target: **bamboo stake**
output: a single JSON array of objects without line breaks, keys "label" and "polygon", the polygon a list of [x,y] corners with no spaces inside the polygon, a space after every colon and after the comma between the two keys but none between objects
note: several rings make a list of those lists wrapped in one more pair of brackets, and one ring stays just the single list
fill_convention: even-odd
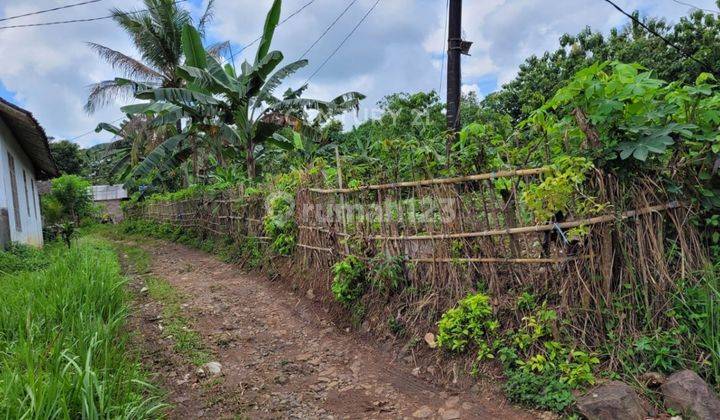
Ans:
[{"label": "bamboo stake", "polygon": [[[345,204],[345,198],[343,194],[344,193],[340,193],[340,197],[342,216],[342,234],[347,238],[347,210]],[[339,189],[342,190],[344,189],[341,163],[339,151],[339,148],[336,144],[335,149],[335,154],[336,160],[338,181]],[[344,246],[346,254],[349,254],[349,246],[346,240]]]}]

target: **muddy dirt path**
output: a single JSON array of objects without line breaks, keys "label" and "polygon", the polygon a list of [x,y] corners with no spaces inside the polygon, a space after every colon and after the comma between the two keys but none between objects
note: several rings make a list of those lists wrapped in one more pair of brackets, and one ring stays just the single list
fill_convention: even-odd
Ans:
[{"label": "muddy dirt path", "polygon": [[131,323],[143,352],[145,366],[168,393],[167,399],[173,406],[169,413],[170,418],[430,418],[448,419],[465,418],[497,419],[532,418],[529,414],[508,405],[494,394],[480,395],[469,391],[458,393],[439,388],[412,375],[412,367],[391,360],[390,356],[360,339],[353,333],[337,328],[325,313],[304,295],[297,295],[282,285],[244,273],[238,267],[220,262],[210,255],[175,244],[154,241],[142,247],[151,255],[151,274],[164,279],[184,295],[182,311],[192,329],[198,332],[213,361],[222,365],[220,375],[203,372],[173,350],[173,340],[162,327],[162,305],[140,290],[145,280],[138,278],[133,284],[137,297]]}]

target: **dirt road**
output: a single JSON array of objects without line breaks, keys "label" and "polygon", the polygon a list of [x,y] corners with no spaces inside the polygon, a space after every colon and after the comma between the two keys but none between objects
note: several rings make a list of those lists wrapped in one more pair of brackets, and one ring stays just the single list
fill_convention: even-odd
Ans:
[{"label": "dirt road", "polygon": [[147,294],[139,292],[146,281],[138,277],[133,284],[137,297],[132,317],[132,323],[146,367],[169,394],[166,399],[174,406],[169,413],[171,418],[436,418],[446,419],[467,418],[533,418],[528,414],[508,405],[494,394],[482,395],[469,391],[459,393],[439,388],[412,375],[412,366],[392,360],[388,354],[359,339],[355,333],[336,328],[324,311],[306,296],[293,293],[289,287],[244,273],[238,267],[220,262],[210,255],[175,244],[154,241],[144,247],[151,257],[150,275],[164,279],[184,295],[182,311],[189,322],[188,327],[198,332],[212,360],[221,363],[221,373],[200,372],[196,366],[174,350],[173,339],[162,326],[162,305]]}]

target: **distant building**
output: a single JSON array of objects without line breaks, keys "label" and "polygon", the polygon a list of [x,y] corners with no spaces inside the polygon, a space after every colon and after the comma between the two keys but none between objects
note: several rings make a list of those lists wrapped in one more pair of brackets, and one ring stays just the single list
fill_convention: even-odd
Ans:
[{"label": "distant building", "polygon": [[18,242],[37,246],[41,246],[43,242],[41,209],[36,181],[49,179],[58,175],[58,171],[50,151],[48,139],[43,129],[29,112],[0,98],[0,248],[12,242]]},{"label": "distant building", "polygon": [[102,211],[103,215],[108,215],[114,223],[120,223],[123,219],[123,213],[120,206],[122,201],[128,199],[128,194],[122,185],[100,185],[98,186],[93,186],[92,191],[93,201],[102,207]]}]

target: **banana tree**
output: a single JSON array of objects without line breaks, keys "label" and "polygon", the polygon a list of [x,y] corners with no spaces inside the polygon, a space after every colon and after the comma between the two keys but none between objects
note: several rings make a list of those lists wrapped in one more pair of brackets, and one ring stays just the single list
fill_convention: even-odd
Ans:
[{"label": "banana tree", "polygon": [[[182,43],[185,64],[177,68],[177,75],[185,81],[182,88],[154,88],[137,84],[135,97],[151,101],[123,108],[124,112],[152,114],[157,124],[173,124],[182,119],[186,120],[185,139],[193,139],[195,151],[191,154],[197,157],[197,147],[220,149],[218,157],[219,163],[223,163],[223,151],[227,152],[232,161],[243,157],[249,179],[257,175],[256,162],[258,153],[264,153],[272,143],[273,135],[288,125],[304,133],[314,130],[330,117],[357,108],[359,101],[365,97],[357,92],[348,92],[328,102],[300,97],[307,86],[294,90],[289,90],[280,98],[274,96],[274,91],[290,76],[308,64],[306,60],[298,60],[278,68],[283,59],[283,53],[269,50],[280,15],[281,0],[275,0],[266,18],[263,35],[253,63],[243,62],[239,75],[231,64],[221,65],[213,54],[204,49],[200,33],[190,25],[183,26]],[[175,150],[182,156],[188,142],[170,138],[168,145],[176,149],[164,148],[165,152]],[[308,121],[308,111],[314,111],[318,114],[312,121]],[[148,162],[142,169],[147,170],[152,162]]]},{"label": "banana tree", "polygon": [[100,158],[105,160],[111,165],[108,174],[115,179],[119,175],[119,180],[124,180],[135,166],[145,159],[146,155],[153,150],[169,136],[173,134],[174,129],[168,126],[159,129],[153,126],[150,120],[141,115],[135,115],[124,121],[118,126],[107,123],[100,123],[96,128],[95,132],[107,131],[115,136],[115,140],[105,146]]}]

